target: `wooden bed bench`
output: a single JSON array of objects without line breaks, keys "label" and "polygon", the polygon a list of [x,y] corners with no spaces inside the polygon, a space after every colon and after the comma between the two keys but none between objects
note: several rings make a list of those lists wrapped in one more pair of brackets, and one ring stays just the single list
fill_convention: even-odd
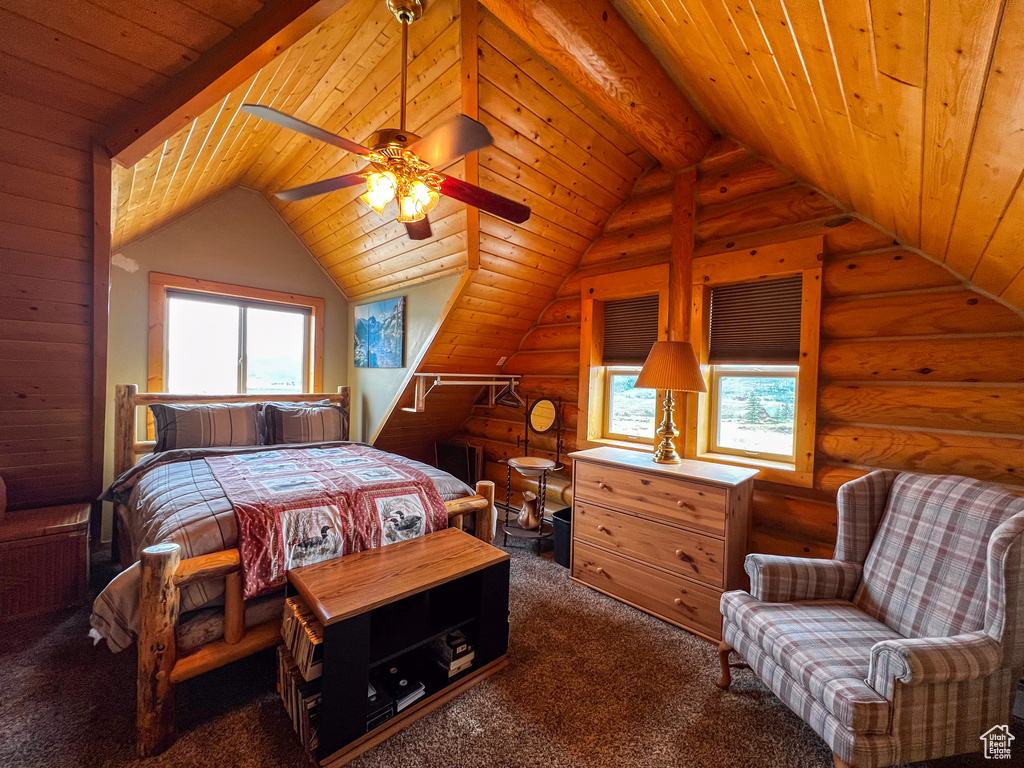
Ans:
[{"label": "wooden bed bench", "polygon": [[[179,683],[279,643],[280,617],[246,629],[240,556],[237,548],[181,560],[181,546],[170,543],[151,546],[141,552],[140,617],[138,644],[137,713],[137,751],[141,758],[159,754],[175,740],[175,686]],[[115,476],[129,470],[141,455],[153,452],[154,441],[138,441],[137,409],[158,403],[207,403],[306,402],[328,399],[349,410],[349,387],[340,387],[337,394],[310,393],[286,395],[180,395],[161,393],[139,393],[136,385],[117,385],[115,396]],[[203,646],[186,656],[177,657],[177,633],[181,588],[190,583],[220,578],[225,581],[224,638]],[[476,495],[445,502],[450,523],[461,525],[465,516],[474,517],[476,537],[490,544],[495,524],[493,481],[479,481],[476,486]],[[115,530],[120,524],[126,508],[115,509]]]}]

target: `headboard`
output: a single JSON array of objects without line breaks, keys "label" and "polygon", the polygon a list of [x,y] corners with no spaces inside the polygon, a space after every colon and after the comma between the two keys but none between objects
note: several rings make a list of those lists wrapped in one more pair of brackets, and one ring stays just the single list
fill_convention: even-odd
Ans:
[{"label": "headboard", "polygon": [[[140,455],[152,453],[155,447],[155,441],[137,441],[137,409],[155,404],[241,403],[278,402],[311,402],[327,400],[342,407],[348,413],[350,409],[350,387],[340,386],[336,394],[324,393],[307,393],[285,394],[274,393],[254,394],[207,395],[156,393],[139,393],[137,384],[115,386],[114,437],[114,473],[116,477],[134,466]],[[347,427],[343,439],[349,438]]]}]

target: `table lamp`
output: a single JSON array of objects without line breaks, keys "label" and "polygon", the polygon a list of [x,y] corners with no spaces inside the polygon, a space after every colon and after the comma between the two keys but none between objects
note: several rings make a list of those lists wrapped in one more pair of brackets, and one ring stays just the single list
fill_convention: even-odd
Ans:
[{"label": "table lamp", "polygon": [[675,341],[656,341],[652,348],[633,387],[665,390],[664,419],[655,433],[662,439],[653,456],[653,462],[667,464],[681,463],[681,458],[675,448],[673,441],[679,434],[674,425],[673,418],[674,403],[673,391],[695,392],[704,393],[707,389],[693,347],[689,342]]}]

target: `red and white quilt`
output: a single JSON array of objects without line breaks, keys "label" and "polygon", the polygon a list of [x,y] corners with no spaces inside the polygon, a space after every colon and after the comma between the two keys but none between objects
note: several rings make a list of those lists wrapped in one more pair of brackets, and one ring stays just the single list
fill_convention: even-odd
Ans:
[{"label": "red and white quilt", "polygon": [[205,459],[236,513],[245,598],[253,597],[283,584],[288,569],[401,541],[448,527],[447,509],[432,480],[422,472],[375,449],[357,444],[338,447],[287,449],[211,457]]}]

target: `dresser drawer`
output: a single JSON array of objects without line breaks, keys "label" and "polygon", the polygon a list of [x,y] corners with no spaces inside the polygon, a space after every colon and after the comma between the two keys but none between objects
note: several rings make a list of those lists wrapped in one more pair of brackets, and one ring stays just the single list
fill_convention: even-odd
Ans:
[{"label": "dresser drawer", "polygon": [[588,502],[577,502],[574,506],[573,535],[587,542],[714,586],[721,588],[723,584],[724,542],[718,539],[606,509]]},{"label": "dresser drawer", "polygon": [[720,591],[652,569],[576,540],[574,544],[572,574],[578,580],[669,621],[718,640],[721,636]]},{"label": "dresser drawer", "polygon": [[725,530],[726,491],[717,487],[668,478],[641,472],[578,461],[575,466],[575,498],[598,503],[606,507],[630,511],[671,524],[682,525],[723,537]]}]

